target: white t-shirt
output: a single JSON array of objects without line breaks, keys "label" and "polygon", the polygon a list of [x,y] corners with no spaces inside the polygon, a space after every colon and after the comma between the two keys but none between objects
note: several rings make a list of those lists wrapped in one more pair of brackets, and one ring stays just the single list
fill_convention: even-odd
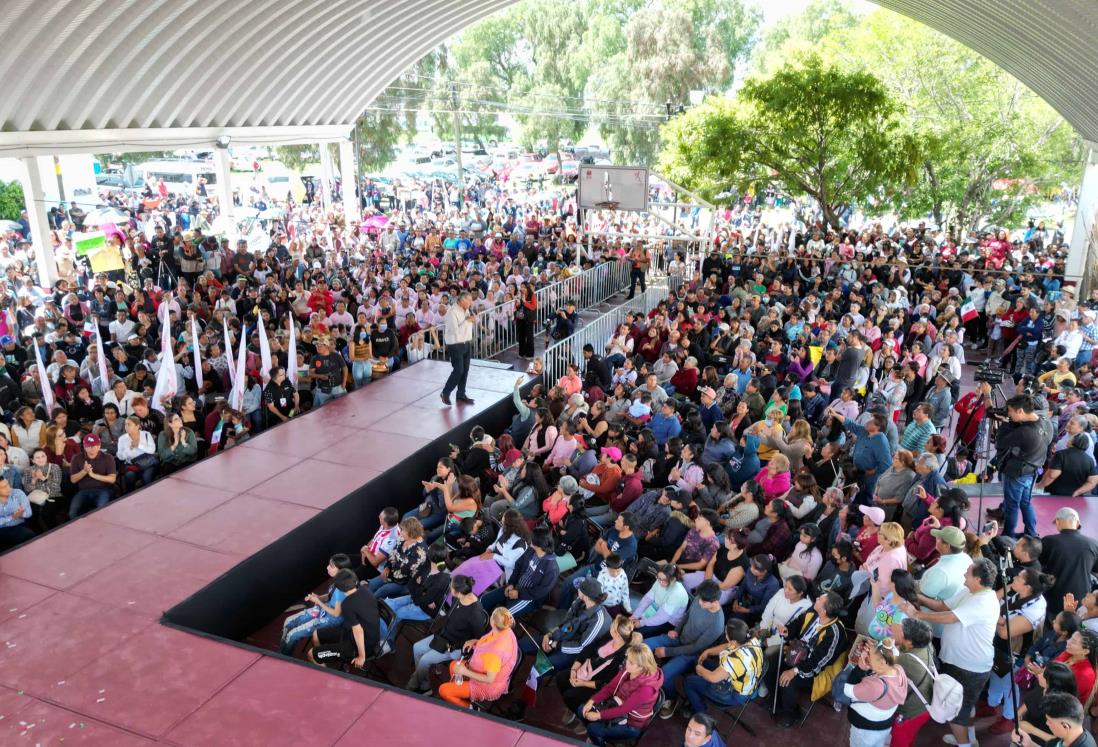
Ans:
[{"label": "white t-shirt", "polygon": [[994,657],[993,640],[999,615],[999,600],[992,590],[982,590],[974,594],[965,588],[948,600],[947,604],[957,618],[958,622],[944,625],[942,635],[941,660],[975,674],[991,671]]}]

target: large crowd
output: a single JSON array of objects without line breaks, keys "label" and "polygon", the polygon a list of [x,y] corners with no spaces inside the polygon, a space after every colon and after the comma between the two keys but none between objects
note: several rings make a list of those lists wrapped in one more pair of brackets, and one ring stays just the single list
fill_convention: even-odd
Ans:
[{"label": "large crowd", "polygon": [[[1038,537],[1033,495],[1086,496],[1096,489],[1093,355],[1098,291],[1083,299],[1063,280],[1063,235],[1043,227],[958,237],[924,226],[763,226],[759,204],[746,203],[719,213],[713,243],[695,263],[666,244],[638,238],[656,228],[644,219],[600,226],[637,237],[596,240],[581,265],[624,260],[641,276],[657,253],[676,290],[649,313],[631,315],[600,350],[591,345],[561,379],[514,390],[514,421],[504,433],[474,430],[467,445],[441,457],[416,506],[385,508],[369,543],[330,558],[330,584],[285,620],[281,650],[326,665],[360,669],[403,650],[396,643],[413,630],[411,689],[518,718],[550,687],[560,692],[566,724],[595,743],[641,736],[654,718],[684,717],[690,745],[721,743],[711,712],[759,701],[787,728],[803,724],[821,698],[847,709],[851,745],[909,745],[928,720],[947,723],[949,744],[975,745],[975,719],[994,715],[991,732],[1010,732],[1018,716],[1021,743],[1094,745],[1081,725],[1092,704],[1098,653],[1098,547],[1069,506],[1056,512],[1056,535]],[[342,225],[342,213],[247,190],[242,205],[283,207],[283,217],[258,222],[236,240],[210,233],[218,216],[204,195],[107,195],[127,216],[108,237],[127,259],[127,269],[94,274],[71,245],[82,211],[57,207],[50,218],[60,280],[47,290],[34,283],[25,232],[0,243],[0,366],[0,541],[15,544],[423,357],[424,330],[439,326],[453,304],[532,309],[533,291],[568,273],[586,236],[569,192],[483,183],[459,193],[439,182],[391,190],[363,184],[363,218],[386,215],[371,228]],[[973,518],[967,482],[1000,479],[1005,497],[1000,514]],[[966,355],[988,358],[974,391],[961,392]]]},{"label": "large crowd", "polygon": [[[976,727],[1013,736],[1021,744],[1094,745],[1083,724],[1093,706],[1098,655],[1098,541],[1083,533],[1078,512],[1054,496],[1055,534],[1039,536],[1033,495],[1089,496],[1096,486],[1092,361],[1098,293],[1081,302],[1059,278],[1061,239],[1035,227],[1025,241],[992,234],[958,246],[918,227],[888,236],[878,227],[843,234],[814,227],[789,239],[778,229],[732,226],[729,215],[719,243],[689,278],[650,312],[629,315],[604,346],[585,345],[582,358],[557,381],[515,382],[513,422],[501,433],[473,428],[468,444],[441,457],[414,507],[384,509],[375,534],[360,550],[331,557],[329,594],[284,623],[282,652],[357,671],[392,656],[411,656],[407,688],[519,719],[551,688],[564,704],[563,724],[595,744],[639,738],[655,718],[683,718],[690,744],[721,744],[713,712],[736,718],[747,702],[761,702],[783,728],[801,727],[821,698],[846,711],[851,746],[910,745],[929,720],[947,725],[946,744],[976,745]],[[1000,480],[1003,508],[976,517],[971,483]],[[961,391],[966,356],[988,357],[973,391]]]}]

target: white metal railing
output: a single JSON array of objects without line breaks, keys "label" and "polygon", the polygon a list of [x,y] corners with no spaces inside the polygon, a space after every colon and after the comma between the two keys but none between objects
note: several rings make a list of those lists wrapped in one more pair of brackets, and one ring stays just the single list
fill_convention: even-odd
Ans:
[{"label": "white metal railing", "polygon": [[[593,308],[623,290],[629,284],[631,264],[627,261],[607,261],[580,273],[569,276],[535,291],[537,306],[534,323],[534,335],[542,334],[547,321],[570,300],[581,310]],[[518,331],[514,316],[517,299],[477,312],[474,322],[472,358],[491,359],[518,344]],[[437,360],[446,360],[443,325],[435,325],[412,336],[409,341],[408,352],[410,364],[426,357]]]},{"label": "white metal railing", "polygon": [[664,284],[649,285],[645,292],[634,297],[597,318],[567,338],[559,341],[548,347],[543,354],[545,365],[545,383],[551,384],[563,376],[569,363],[575,363],[583,370],[583,349],[586,344],[590,343],[598,354],[604,354],[606,345],[628,313],[647,313],[668,297],[668,289]]}]

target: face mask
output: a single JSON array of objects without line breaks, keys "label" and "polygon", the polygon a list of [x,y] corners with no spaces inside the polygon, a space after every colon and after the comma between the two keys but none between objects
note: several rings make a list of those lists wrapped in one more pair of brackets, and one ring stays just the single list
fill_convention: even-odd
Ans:
[{"label": "face mask", "polygon": [[387,331],[387,325],[383,324],[380,324],[378,328],[380,332],[384,332]]}]

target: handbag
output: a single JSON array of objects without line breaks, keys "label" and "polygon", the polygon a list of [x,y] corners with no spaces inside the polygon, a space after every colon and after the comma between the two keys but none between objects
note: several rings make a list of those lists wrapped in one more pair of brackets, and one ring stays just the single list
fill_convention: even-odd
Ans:
[{"label": "handbag", "polygon": [[130,461],[131,464],[142,470],[149,468],[158,466],[160,461],[157,455],[153,454],[142,453]]},{"label": "handbag", "polygon": [[784,669],[797,668],[807,657],[809,652],[809,646],[805,641],[798,639],[793,641],[787,642],[783,656]]}]

